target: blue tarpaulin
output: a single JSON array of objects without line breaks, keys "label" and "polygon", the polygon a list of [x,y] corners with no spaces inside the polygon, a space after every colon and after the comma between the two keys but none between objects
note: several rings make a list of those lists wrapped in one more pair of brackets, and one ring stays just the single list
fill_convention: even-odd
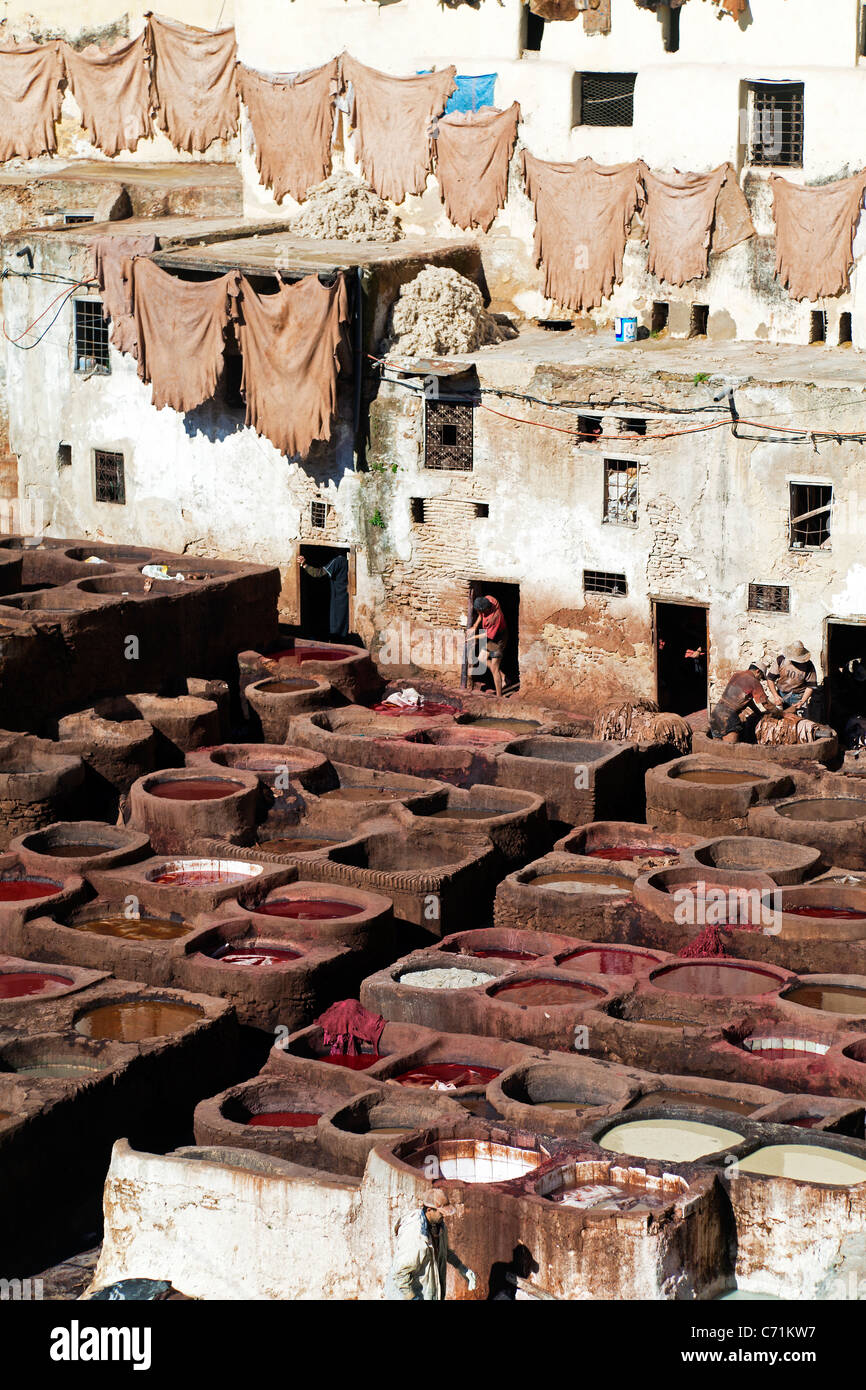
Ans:
[{"label": "blue tarpaulin", "polygon": [[445,107],[446,116],[455,112],[474,112],[482,107],[494,105],[494,93],[497,73],[471,76],[456,75],[456,87]]}]

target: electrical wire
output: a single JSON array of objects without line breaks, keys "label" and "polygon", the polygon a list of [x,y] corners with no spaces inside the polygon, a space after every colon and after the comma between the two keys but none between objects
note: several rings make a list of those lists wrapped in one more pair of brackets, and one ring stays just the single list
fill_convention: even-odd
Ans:
[{"label": "electrical wire", "polygon": [[[6,332],[4,319],[2,329],[4,336],[11,345],[22,351],[28,351],[40,345],[59,318],[66,305],[75,293],[75,287],[65,292],[55,314],[36,340],[30,344],[22,345],[20,339],[12,339]],[[34,325],[32,325],[19,336],[22,337],[31,330]],[[38,317],[44,317],[44,313]],[[40,321],[37,319],[34,323]],[[52,303],[56,302],[56,298]]]},{"label": "electrical wire", "polygon": [[[81,280],[72,283],[72,288],[61,292],[52,299],[39,316],[30,323],[17,338],[11,338],[7,332],[4,318],[2,326],[4,337],[11,343],[16,346],[20,345],[21,339],[33,330],[40,321],[50,310],[59,299],[65,300],[51,322],[49,329],[56,320],[65,303],[77,289],[91,282]],[[39,339],[32,346],[36,346],[44,336],[44,332]]]}]

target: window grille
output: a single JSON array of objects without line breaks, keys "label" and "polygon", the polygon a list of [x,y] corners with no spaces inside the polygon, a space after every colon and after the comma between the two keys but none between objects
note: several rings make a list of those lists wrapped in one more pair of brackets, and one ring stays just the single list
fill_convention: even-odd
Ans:
[{"label": "window grille", "polygon": [[95,501],[125,505],[125,478],[124,457],[122,453],[99,450],[94,450],[95,476]]},{"label": "window grille", "polygon": [[749,164],[759,166],[776,166],[801,167],[803,163],[804,125],[804,83],[757,83],[750,85]]},{"label": "window grille", "polygon": [[76,372],[106,374],[110,373],[109,339],[108,324],[103,315],[103,307],[100,299],[74,300],[75,368]]},{"label": "window grille", "polygon": [[614,524],[636,526],[638,517],[638,465],[624,460],[604,459],[604,520]]},{"label": "window grille", "polygon": [[583,581],[585,593],[625,596],[627,592],[626,576],[622,574],[590,570],[583,570]]},{"label": "window grille", "polygon": [[748,607],[750,611],[785,613],[790,611],[790,591],[788,586],[750,583],[748,591]]},{"label": "window grille", "polygon": [[594,126],[633,126],[633,99],[636,73],[582,73],[581,77],[580,124]]},{"label": "window grille", "polygon": [[818,548],[826,544],[830,537],[832,486],[813,484],[790,484],[790,537],[789,544],[791,549],[808,548]]},{"label": "window grille", "polygon": [[471,471],[473,467],[473,405],[469,404],[446,402],[427,399],[425,423],[425,467],[429,469],[439,469],[455,471]]},{"label": "window grille", "polygon": [[318,529],[326,527],[329,507],[327,503],[320,501],[312,501],[310,508],[310,519],[311,527]]}]

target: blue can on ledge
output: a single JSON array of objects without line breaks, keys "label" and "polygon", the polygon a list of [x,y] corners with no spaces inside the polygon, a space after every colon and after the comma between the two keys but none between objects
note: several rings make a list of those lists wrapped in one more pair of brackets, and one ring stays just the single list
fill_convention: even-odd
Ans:
[{"label": "blue can on ledge", "polygon": [[615,316],[615,340],[618,342],[632,342],[636,340],[637,336],[637,316]]}]

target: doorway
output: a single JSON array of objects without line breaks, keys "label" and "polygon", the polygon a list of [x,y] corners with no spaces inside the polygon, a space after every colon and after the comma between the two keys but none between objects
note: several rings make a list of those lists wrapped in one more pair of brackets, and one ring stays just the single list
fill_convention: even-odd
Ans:
[{"label": "doorway", "polygon": [[[508,640],[503,658],[502,667],[505,690],[519,688],[519,624],[520,592],[519,585],[483,579],[472,580],[470,585],[469,608],[476,597],[489,596],[497,600],[502,610],[508,629]],[[487,672],[482,680],[482,688],[493,687],[492,677]]]},{"label": "doorway", "polygon": [[866,623],[847,623],[828,620],[826,626],[826,658],[824,692],[826,719],[838,732],[843,733],[849,719],[866,717],[866,681],[856,679],[857,662],[866,664]]},{"label": "doorway", "polygon": [[653,616],[657,693],[657,700],[660,710],[686,716],[706,710],[708,701],[707,666],[707,608],[702,605],[653,601]]},{"label": "doorway", "polygon": [[[331,636],[330,618],[332,585],[328,577],[314,578],[300,569],[300,633],[307,638],[327,642]],[[317,544],[301,544],[300,553],[310,566],[324,567],[338,555],[348,556],[348,548]],[[350,564],[350,625],[351,629],[351,601],[352,593]]]}]

